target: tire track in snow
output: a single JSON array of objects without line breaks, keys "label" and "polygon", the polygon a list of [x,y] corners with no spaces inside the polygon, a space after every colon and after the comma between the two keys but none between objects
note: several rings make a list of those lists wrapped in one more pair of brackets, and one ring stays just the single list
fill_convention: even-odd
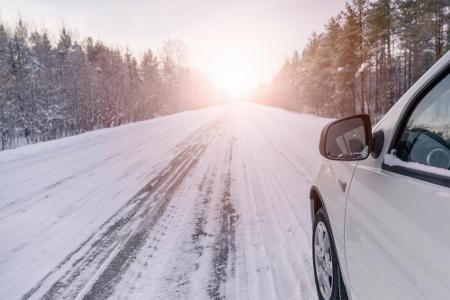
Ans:
[{"label": "tire track in snow", "polygon": [[207,289],[208,294],[211,299],[225,299],[224,288],[228,275],[234,276],[235,269],[236,251],[235,237],[236,233],[236,224],[239,218],[231,198],[231,185],[232,181],[231,172],[231,164],[233,156],[234,141],[234,137],[229,139],[229,150],[226,164],[227,168],[223,183],[224,187],[218,208],[220,228],[213,246],[212,269],[209,282]]},{"label": "tire track in snow", "polygon": [[192,287],[191,284],[193,273],[198,271],[202,266],[201,258],[206,254],[209,247],[208,242],[213,235],[205,228],[210,220],[208,218],[212,205],[214,194],[214,186],[218,170],[217,162],[214,166],[206,171],[198,188],[198,201],[194,204],[193,211],[193,216],[189,218],[193,225],[192,232],[186,242],[192,245],[191,249],[176,258],[174,267],[172,265],[172,273],[167,278],[168,282],[174,281],[169,289],[174,288],[173,298],[187,298],[189,291]]},{"label": "tire track in snow", "polygon": [[103,299],[112,293],[115,283],[120,280],[120,275],[125,271],[144,242],[149,232],[170,203],[170,197],[196,163],[199,157],[207,147],[212,136],[223,123],[225,118],[218,121],[204,126],[186,139],[180,146],[184,148],[169,164],[167,168],[140,190],[131,200],[106,222],[77,249],[69,255],[54,269],[50,272],[34,287],[24,295],[22,299],[27,299],[48,288],[41,297],[44,299],[68,298],[72,299],[83,296],[87,299]]}]

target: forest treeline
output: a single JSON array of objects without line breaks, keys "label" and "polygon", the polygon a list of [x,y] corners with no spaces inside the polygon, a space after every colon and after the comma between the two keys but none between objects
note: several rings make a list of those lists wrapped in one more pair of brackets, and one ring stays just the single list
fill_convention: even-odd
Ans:
[{"label": "forest treeline", "polygon": [[11,148],[23,144],[49,140],[100,128],[115,126],[130,122],[148,119],[157,116],[210,105],[222,100],[223,96],[208,79],[186,65],[186,49],[181,42],[174,40],[167,41],[158,55],[150,50],[138,59],[130,52],[109,47],[100,41],[88,38],[81,42],[75,40],[70,32],[63,27],[54,41],[50,40],[47,30],[32,30],[20,19],[13,27],[0,24],[0,150]]},{"label": "forest treeline", "polygon": [[450,0],[355,0],[346,4],[344,11],[328,20],[323,33],[313,33],[306,47],[301,53],[295,52],[286,61],[270,85],[261,87],[254,97],[261,103],[277,106],[297,111],[332,117],[338,117],[361,112],[368,113],[377,121],[423,73],[450,48]]}]

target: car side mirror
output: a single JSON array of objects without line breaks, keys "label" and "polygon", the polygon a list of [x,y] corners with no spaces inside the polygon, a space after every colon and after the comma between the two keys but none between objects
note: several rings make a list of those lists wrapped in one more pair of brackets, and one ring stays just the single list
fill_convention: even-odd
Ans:
[{"label": "car side mirror", "polygon": [[370,117],[366,114],[360,114],[341,119],[333,122],[324,127],[321,134],[320,143],[320,152],[323,157],[331,160],[352,161],[363,160],[367,158],[372,148],[372,131]]}]

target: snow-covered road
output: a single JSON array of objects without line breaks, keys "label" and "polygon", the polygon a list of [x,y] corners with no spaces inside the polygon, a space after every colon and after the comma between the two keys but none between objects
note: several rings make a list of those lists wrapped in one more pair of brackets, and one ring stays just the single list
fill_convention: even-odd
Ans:
[{"label": "snow-covered road", "polygon": [[327,120],[251,104],[234,104],[177,114],[144,122],[84,134],[77,136],[0,153],[0,299],[38,298],[57,299],[310,299],[315,295],[310,254],[311,225],[309,213],[308,190],[319,159],[317,147],[320,130]]}]

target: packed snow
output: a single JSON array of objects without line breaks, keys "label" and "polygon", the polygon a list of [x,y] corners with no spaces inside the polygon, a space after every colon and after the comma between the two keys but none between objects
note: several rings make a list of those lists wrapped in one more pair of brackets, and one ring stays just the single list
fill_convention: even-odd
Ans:
[{"label": "packed snow", "polygon": [[0,299],[106,299],[310,299],[315,297],[311,257],[311,229],[308,194],[310,185],[319,160],[318,143],[321,128],[329,120],[251,104],[233,104],[177,114],[143,122],[0,152]]}]

